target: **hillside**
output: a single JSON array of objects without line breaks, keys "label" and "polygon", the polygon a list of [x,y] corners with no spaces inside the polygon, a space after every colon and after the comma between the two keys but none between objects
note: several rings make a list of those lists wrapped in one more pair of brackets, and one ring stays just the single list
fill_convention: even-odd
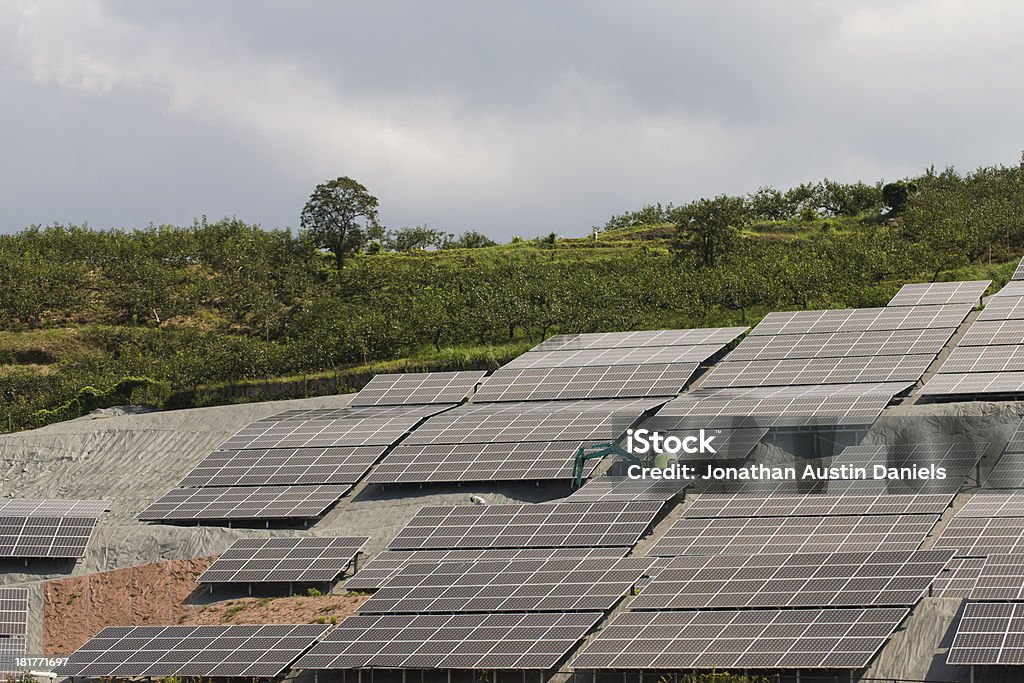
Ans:
[{"label": "hillside", "polygon": [[[410,247],[402,229],[350,256],[339,273],[332,256],[303,235],[227,220],[127,231],[97,231],[75,226],[36,227],[0,238],[0,427],[11,432],[76,417],[101,407],[129,404],[176,408],[337,393],[358,389],[374,372],[495,367],[554,333],[753,324],[768,310],[880,305],[905,282],[958,279],[992,279],[996,288],[1005,283],[1024,248],[1024,171],[998,166],[963,176],[931,171],[912,181],[916,191],[899,207],[887,206],[883,184],[808,183],[783,193],[765,188],[745,197],[718,197],[679,207],[651,206],[613,218],[591,237],[516,238],[504,245],[465,239],[427,250]],[[728,225],[715,226],[717,208],[733,206]]]}]

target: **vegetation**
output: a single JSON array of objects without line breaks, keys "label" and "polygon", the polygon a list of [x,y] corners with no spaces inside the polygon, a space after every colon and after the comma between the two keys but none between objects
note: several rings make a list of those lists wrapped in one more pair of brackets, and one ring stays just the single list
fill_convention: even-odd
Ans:
[{"label": "vegetation", "polygon": [[[424,226],[385,233],[376,225],[376,199],[359,197],[363,211],[339,238],[329,211],[303,212],[303,231],[268,230],[233,219],[126,231],[96,231],[80,226],[35,226],[0,239],[0,426],[21,430],[123,402],[171,408],[268,397],[264,389],[287,382],[295,395],[356,388],[375,372],[496,367],[552,333],[755,323],[766,311],[797,308],[882,305],[905,281],[981,278],[1005,283],[1024,248],[1024,168],[996,166],[965,173],[929,170],[892,191],[887,184],[809,182],[785,191],[765,187],[743,197],[717,197],[680,206],[652,205],[614,217],[595,236],[568,240],[554,234],[497,245],[474,231],[458,237]],[[310,198],[326,205],[338,187],[358,197],[366,188],[343,177]]]}]

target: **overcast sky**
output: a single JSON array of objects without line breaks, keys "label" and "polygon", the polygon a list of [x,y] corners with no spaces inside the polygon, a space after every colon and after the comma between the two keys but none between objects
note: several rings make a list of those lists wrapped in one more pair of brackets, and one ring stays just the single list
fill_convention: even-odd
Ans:
[{"label": "overcast sky", "polygon": [[987,164],[1016,164],[1024,147],[1024,52],[1020,48],[1024,11],[1023,2],[869,1],[546,2],[340,2],[85,0],[38,2],[0,0],[0,231],[12,232],[33,223],[84,222],[100,227],[192,222],[193,217],[233,215],[269,227],[293,226],[314,184],[343,174],[355,177],[380,199],[382,221],[390,227],[425,224],[455,232],[474,228],[499,239],[548,233],[579,235],[616,214],[656,201],[681,203],[707,194],[749,192],[764,184],[781,187],[826,176],[845,181],[901,178],[932,164],[968,169]]}]

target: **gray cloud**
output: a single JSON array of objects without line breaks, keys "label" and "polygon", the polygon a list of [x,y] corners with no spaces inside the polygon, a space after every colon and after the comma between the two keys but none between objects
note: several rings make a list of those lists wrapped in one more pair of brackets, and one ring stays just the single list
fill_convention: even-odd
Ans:
[{"label": "gray cloud", "polygon": [[786,185],[827,175],[842,180],[896,178],[933,164],[965,167],[1018,161],[1024,96],[1013,86],[1024,63],[1016,44],[1024,7],[1012,2],[967,3],[950,1],[638,3],[397,3],[155,2],[142,0],[25,2],[0,0],[0,124],[5,132],[0,175],[7,201],[0,203],[0,231],[55,221],[124,226],[234,215],[269,226],[293,225],[311,186],[328,177],[351,174],[381,198],[383,219],[391,226],[425,223],[455,231],[476,227],[498,238],[545,233],[580,234],[612,214],[655,201],[684,201],[701,195]]}]

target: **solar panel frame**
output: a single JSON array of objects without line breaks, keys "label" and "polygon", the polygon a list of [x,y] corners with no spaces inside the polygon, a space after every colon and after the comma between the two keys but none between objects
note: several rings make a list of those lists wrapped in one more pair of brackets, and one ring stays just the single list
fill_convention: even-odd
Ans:
[{"label": "solar panel frame", "polygon": [[307,670],[355,669],[427,669],[550,670],[590,631],[603,615],[599,612],[395,615],[357,615],[348,617],[296,663],[293,668]]},{"label": "solar panel frame", "polygon": [[913,330],[883,330],[806,334],[765,335],[747,336],[727,356],[728,361],[755,361],[781,359],[913,355],[922,354],[937,355],[948,342],[956,328],[926,328]]},{"label": "solar panel frame", "polygon": [[488,613],[501,612],[557,612],[609,610],[649,572],[654,562],[653,558],[632,557],[610,562],[603,558],[577,558],[567,559],[418,563],[410,564],[395,574],[366,602],[359,607],[360,614],[385,613],[409,613],[414,614],[468,612]]},{"label": "solar panel frame", "polygon": [[994,296],[987,301],[985,307],[979,314],[976,320],[981,322],[1003,320],[1015,320],[1024,319],[1024,296]]},{"label": "solar panel frame", "polygon": [[725,346],[747,331],[748,327],[727,327],[725,328],[695,328],[689,329],[576,334],[556,335],[532,348],[530,352],[595,349],[705,345],[710,343]]},{"label": "solar panel frame", "polygon": [[938,328],[955,328],[962,324],[973,308],[973,304],[953,304],[949,305],[892,307],[806,311],[771,312],[751,331],[750,335],[806,334],[813,333],[879,330]]},{"label": "solar panel frame", "polygon": [[972,346],[1013,345],[1024,344],[1024,320],[995,320],[991,321],[975,321],[958,341],[957,347]]},{"label": "solar panel frame", "polygon": [[970,596],[971,601],[999,601],[1024,602],[1024,555],[1013,555],[991,554],[985,560]]},{"label": "solar panel frame", "polygon": [[0,498],[0,517],[10,516],[27,517],[98,517],[110,509],[112,501],[106,500],[37,499],[17,498]]},{"label": "solar panel frame", "polygon": [[833,607],[912,606],[925,596],[936,578],[953,556],[953,550],[918,550],[912,551],[849,552],[794,554],[720,555],[673,558],[629,605],[629,610],[724,609]]},{"label": "solar panel frame", "polygon": [[859,669],[866,666],[910,611],[905,608],[884,608],[842,609],[833,608],[816,610],[737,610],[648,612],[628,611],[621,613],[571,662],[574,669],[651,670],[696,669],[804,669],[827,668]]},{"label": "solar panel frame", "polygon": [[578,503],[567,502],[473,506],[425,506],[419,511],[388,545],[390,550],[450,549],[465,548],[604,546],[632,546],[643,535],[664,504],[657,501]]},{"label": "solar panel frame", "polygon": [[700,386],[709,388],[724,387],[816,385],[894,382],[915,382],[921,378],[928,367],[935,360],[933,355],[905,355],[899,356],[833,358],[783,359],[756,361],[724,362],[717,364]]},{"label": "solar panel frame", "polygon": [[947,663],[955,665],[1018,665],[1024,663],[1024,648],[1020,645],[1024,637],[1024,603],[1006,603],[968,602],[965,607],[947,656]]},{"label": "solar panel frame", "polygon": [[1024,346],[1002,345],[998,346],[960,346],[954,349],[944,361],[938,372],[942,374],[965,373],[1018,372],[1024,371]]},{"label": "solar panel frame", "polygon": [[871,516],[876,515],[940,515],[951,506],[956,492],[899,494],[880,493],[801,494],[776,494],[768,497],[754,493],[702,493],[695,497],[683,516],[690,519],[707,518],[745,518],[846,516],[855,515]]},{"label": "solar panel frame", "polygon": [[1007,452],[1002,454],[999,460],[989,473],[984,483],[985,488],[1000,489],[1024,489],[1024,452]]},{"label": "solar panel frame", "polygon": [[1015,270],[1010,279],[1011,281],[1015,281],[1024,280],[1024,260],[1023,258]]},{"label": "solar panel frame", "polygon": [[[552,441],[548,442],[509,442],[474,444],[402,444],[394,448],[381,462],[368,478],[368,483],[379,484],[478,481],[555,480],[572,478],[575,455],[580,446],[579,441]],[[589,461],[585,467],[584,476],[589,476],[598,465],[598,461]]]},{"label": "solar panel frame", "polygon": [[818,517],[733,518],[679,518],[647,554],[661,556],[732,554],[744,555],[757,553],[862,552],[916,550],[940,517],[936,515],[879,515],[864,517],[840,516]]},{"label": "solar panel frame", "polygon": [[998,517],[992,518],[955,516],[942,530],[931,547],[938,549],[950,548],[956,550],[958,557],[983,557],[992,554],[1017,554],[1024,553],[1024,517]]},{"label": "solar panel frame", "polygon": [[298,625],[273,624],[269,625],[107,627],[69,656],[66,663],[55,668],[54,673],[61,677],[163,678],[171,675],[225,677],[273,678],[281,673],[329,629],[330,625],[304,624]]},{"label": "solar panel frame", "polygon": [[97,521],[97,517],[49,517],[1,516],[0,521],[0,557],[27,558],[77,559],[83,557]]},{"label": "solar panel frame", "polygon": [[387,446],[352,447],[226,450],[212,452],[179,483],[179,487],[210,487],[356,483],[387,450]]},{"label": "solar panel frame", "polygon": [[932,596],[938,598],[949,598],[962,599],[970,597],[985,561],[985,558],[967,558],[953,557],[947,565],[947,570],[937,577],[934,586]]},{"label": "solar panel frame", "polygon": [[323,582],[332,582],[350,567],[365,544],[369,541],[369,537],[294,537],[290,538],[239,538],[208,567],[199,579],[199,583],[207,584],[228,583]]},{"label": "solar panel frame", "polygon": [[25,637],[27,629],[28,601],[29,600],[27,588],[7,587],[0,587],[0,636],[9,637]]},{"label": "solar panel frame", "polygon": [[887,306],[912,306],[966,303],[977,305],[991,283],[991,279],[981,281],[970,281],[915,283],[903,285],[897,294],[893,296]]},{"label": "solar panel frame", "polygon": [[1024,393],[1024,372],[993,372],[989,373],[965,374],[950,374],[942,373],[932,376],[917,393],[922,396],[941,396],[962,395],[967,396],[985,394],[1016,395]]},{"label": "solar panel frame", "polygon": [[723,349],[722,344],[703,344],[690,346],[634,347],[603,349],[584,349],[553,351],[532,351],[521,355],[502,366],[501,370],[512,370],[546,368],[583,367],[602,367],[624,365],[664,364],[687,363],[703,363]]},{"label": "solar panel frame", "polygon": [[1024,491],[1009,491],[1005,492],[984,491],[974,494],[957,513],[957,518],[972,517],[1024,517]]},{"label": "solar panel frame", "polygon": [[994,298],[1007,297],[1020,297],[1024,296],[1024,285],[1017,281],[1011,280],[998,291],[995,293]]},{"label": "solar panel frame", "polygon": [[349,405],[354,407],[365,406],[442,404],[457,404],[467,398],[471,392],[487,373],[483,371],[453,371],[443,372],[381,374],[374,376],[351,400]]},{"label": "solar panel frame", "polygon": [[765,427],[797,427],[819,425],[854,425],[871,424],[896,395],[909,389],[914,383],[870,383],[859,384],[807,386],[697,389],[666,403],[657,412],[657,418],[671,417],[690,418],[694,428],[704,427],[733,426],[738,418]]},{"label": "solar panel frame", "polygon": [[697,363],[656,364],[541,368],[508,370],[501,369],[488,376],[472,399],[476,403],[515,401],[537,401],[578,399],[675,396],[683,390],[699,367]]},{"label": "solar panel frame", "polygon": [[511,561],[537,559],[603,558],[607,561],[621,559],[629,552],[629,547],[607,548],[531,548],[463,549],[453,549],[410,551],[395,551],[387,550],[377,554],[351,578],[346,581],[345,586],[348,590],[375,590],[387,584],[393,576],[409,565],[417,563],[435,564],[443,562]]},{"label": "solar panel frame", "polygon": [[208,520],[217,521],[240,520],[313,519],[318,518],[353,487],[347,485],[240,487],[211,487],[188,489],[173,489],[144,510],[137,518],[142,521],[195,520]]}]

